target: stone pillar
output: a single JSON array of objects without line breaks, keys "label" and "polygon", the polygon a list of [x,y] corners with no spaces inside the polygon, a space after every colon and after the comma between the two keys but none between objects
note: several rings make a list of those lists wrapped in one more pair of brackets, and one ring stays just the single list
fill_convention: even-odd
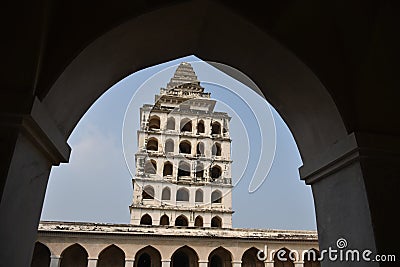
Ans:
[{"label": "stone pillar", "polygon": [[125,267],[134,267],[134,259],[130,259],[126,258],[125,261]]},{"label": "stone pillar", "polygon": [[197,267],[208,267],[208,260],[199,260],[198,264],[199,262],[199,266]]},{"label": "stone pillar", "polygon": [[50,261],[50,266],[48,267],[59,267],[60,263],[61,256],[60,258],[60,256],[52,255],[51,254]]},{"label": "stone pillar", "polygon": [[88,265],[86,266],[91,267],[96,267],[97,265],[98,258],[88,258]]},{"label": "stone pillar", "polygon": [[[356,249],[363,251],[367,249],[374,253],[385,254],[396,254],[397,249],[397,235],[392,232],[396,227],[396,220],[387,219],[387,212],[398,211],[397,202],[394,198],[398,193],[398,176],[400,172],[400,138],[389,136],[361,133],[353,133],[331,146],[325,153],[316,156],[315,160],[307,163],[300,169],[302,179],[312,186],[317,219],[320,250],[335,249]],[[321,264],[326,267],[341,265],[339,261],[331,261],[325,256]],[[351,262],[352,266],[366,266],[365,261]],[[367,266],[380,266],[375,262],[370,262]],[[345,243],[345,247],[338,247]]]},{"label": "stone pillar", "polygon": [[[29,102],[23,107],[12,107],[14,110],[7,110],[7,103],[2,102],[8,99],[0,99],[1,108],[0,113],[1,120],[0,126],[0,219],[0,257],[4,266],[30,266],[37,234],[37,230],[51,166],[68,161],[70,148],[65,142],[65,138],[54,123],[51,117],[42,105],[39,100]],[[22,103],[22,99],[16,103]],[[14,109],[18,109],[17,113]]]},{"label": "stone pillar", "polygon": [[234,260],[236,261],[232,261],[232,267],[241,267],[241,265],[242,261],[240,260]]},{"label": "stone pillar", "polygon": [[170,267],[171,259],[162,259],[161,262],[161,267]]},{"label": "stone pillar", "polygon": [[304,266],[304,262],[302,261],[296,261],[298,262],[294,262],[294,267],[303,267]]},{"label": "stone pillar", "polygon": [[267,267],[274,267],[274,262],[272,261],[264,261],[264,266]]}]

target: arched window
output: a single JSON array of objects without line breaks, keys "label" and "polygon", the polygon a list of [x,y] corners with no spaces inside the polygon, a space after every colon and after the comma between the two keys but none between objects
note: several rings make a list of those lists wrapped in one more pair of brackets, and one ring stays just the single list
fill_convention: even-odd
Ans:
[{"label": "arched window", "polygon": [[165,162],[164,165],[163,172],[163,176],[168,176],[172,175],[173,171],[173,165],[169,162]]},{"label": "arched window", "polygon": [[147,161],[146,161],[145,165],[144,170],[146,174],[156,174],[157,166],[157,164],[155,160],[149,160]]},{"label": "arched window", "polygon": [[150,117],[149,124],[149,129],[152,130],[159,130],[160,128],[160,118],[158,116],[154,115]]},{"label": "arched window", "polygon": [[146,214],[142,216],[140,222],[141,225],[152,225],[152,219],[150,215],[148,214]]},{"label": "arched window", "polygon": [[142,192],[142,198],[145,199],[154,199],[154,188],[152,186],[148,185],[146,186],[145,186]]},{"label": "arched window", "polygon": [[219,156],[221,156],[221,144],[219,143],[215,143],[214,145],[213,143],[212,150],[212,155]]},{"label": "arched window", "polygon": [[222,171],[220,167],[218,166],[213,166],[211,169],[211,174],[210,174],[212,179],[217,179],[221,177],[222,173]]},{"label": "arched window", "polygon": [[166,153],[170,152],[174,152],[174,141],[172,139],[168,139],[165,144],[165,151]]},{"label": "arched window", "polygon": [[170,200],[171,198],[171,191],[169,187],[165,187],[162,192],[162,200]]},{"label": "arched window", "polygon": [[179,201],[189,201],[189,191],[185,188],[180,188],[177,192],[176,196],[176,200]]},{"label": "arched window", "polygon": [[181,132],[192,132],[192,124],[191,120],[190,120],[187,118],[183,119],[182,118],[180,125]]},{"label": "arched window", "polygon": [[146,149],[150,151],[158,151],[158,140],[156,138],[152,138],[147,141]]},{"label": "arched window", "polygon": [[165,215],[161,216],[160,221],[160,225],[169,225],[169,218],[168,216],[164,214]]},{"label": "arched window", "polygon": [[188,226],[188,219],[183,215],[181,215],[177,217],[175,221],[175,226]]},{"label": "arched window", "polygon": [[212,125],[212,129],[211,134],[216,134],[220,135],[221,133],[221,124],[217,122],[213,122]]},{"label": "arched window", "polygon": [[199,156],[204,156],[205,153],[203,152],[205,151],[204,144],[203,142],[199,142],[197,145],[196,150],[196,154]]},{"label": "arched window", "polygon": [[175,130],[175,119],[173,118],[168,118],[167,121],[167,130]]},{"label": "arched window", "polygon": [[194,226],[199,227],[203,227],[203,220],[202,215],[201,217],[200,215],[196,217],[195,220]]},{"label": "arched window", "polygon": [[211,197],[211,202],[214,203],[222,203],[222,195],[221,191],[217,190],[216,190],[212,192]]},{"label": "arched window", "polygon": [[211,223],[211,227],[215,227],[220,228],[222,227],[222,219],[218,216],[216,216],[212,218]]},{"label": "arched window", "polygon": [[179,145],[179,152],[182,153],[187,154],[191,154],[191,145],[189,141],[182,141]]},{"label": "arched window", "polygon": [[203,202],[203,191],[201,189],[197,189],[195,195],[195,202]]},{"label": "arched window", "polygon": [[179,162],[178,171],[178,179],[179,177],[190,176],[190,168],[191,168],[189,163],[182,161]]},{"label": "arched window", "polygon": [[200,120],[198,123],[197,128],[197,132],[200,133],[204,133],[205,131],[204,123],[203,120]]},{"label": "arched window", "polygon": [[196,168],[196,177],[199,178],[203,178],[204,176],[204,165],[201,163],[197,163]]}]

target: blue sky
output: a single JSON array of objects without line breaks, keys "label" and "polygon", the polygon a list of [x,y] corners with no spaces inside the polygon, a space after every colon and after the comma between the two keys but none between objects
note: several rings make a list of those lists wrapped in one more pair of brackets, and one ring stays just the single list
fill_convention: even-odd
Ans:
[{"label": "blue sky", "polygon": [[[129,206],[132,200],[132,186],[130,170],[134,171],[133,161],[136,148],[136,130],[138,126],[139,108],[142,104],[154,102],[154,94],[158,92],[160,87],[166,85],[178,64],[183,61],[198,61],[197,57],[189,56],[145,69],[128,76],[108,90],[88,111],[75,128],[68,141],[73,150],[69,163],[53,168],[50,177],[41,219],[46,220],[129,223]],[[211,97],[219,101],[215,110],[228,112],[232,117],[230,128],[232,143],[232,178],[237,184],[233,190],[233,226],[244,228],[305,229],[316,229],[311,188],[301,181],[298,174],[298,168],[301,164],[300,156],[291,133],[276,111],[268,106],[266,101],[248,88],[204,63],[192,63],[194,68],[206,91],[211,92]],[[263,178],[268,173],[267,180]],[[126,155],[126,162],[124,156],[124,150]]]}]

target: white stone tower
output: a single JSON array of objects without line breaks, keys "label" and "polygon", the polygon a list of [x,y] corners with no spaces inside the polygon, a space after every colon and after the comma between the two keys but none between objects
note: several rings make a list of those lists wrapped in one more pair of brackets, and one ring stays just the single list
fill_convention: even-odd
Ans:
[{"label": "white stone tower", "polygon": [[231,170],[231,140],[229,134],[229,122],[231,118],[226,112],[214,112],[215,101],[210,99],[210,93],[205,93],[191,65],[184,62],[179,65],[166,88],[160,88],[160,95],[155,95],[155,105],[144,104],[140,109],[140,130],[138,130],[138,150],[135,155],[136,165],[136,173],[133,179],[133,202],[130,207],[131,219],[131,224],[138,225],[165,225],[232,228],[232,204],[231,191],[232,187]]}]

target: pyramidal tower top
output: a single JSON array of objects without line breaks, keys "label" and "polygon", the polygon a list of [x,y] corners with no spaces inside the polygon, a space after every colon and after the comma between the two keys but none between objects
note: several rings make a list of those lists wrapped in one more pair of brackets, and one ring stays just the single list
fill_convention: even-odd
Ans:
[{"label": "pyramidal tower top", "polygon": [[231,166],[231,141],[229,133],[229,124],[231,117],[225,112],[218,112],[214,111],[216,101],[210,98],[210,93],[205,92],[192,67],[189,63],[183,62],[177,68],[173,76],[165,88],[160,88],[160,94],[155,96],[155,104],[144,104],[140,109],[140,128],[137,133],[138,143],[138,149],[135,155],[136,174],[133,178],[133,201],[130,207],[132,225],[150,225],[212,227],[232,228],[232,206],[231,191],[232,187]]}]

